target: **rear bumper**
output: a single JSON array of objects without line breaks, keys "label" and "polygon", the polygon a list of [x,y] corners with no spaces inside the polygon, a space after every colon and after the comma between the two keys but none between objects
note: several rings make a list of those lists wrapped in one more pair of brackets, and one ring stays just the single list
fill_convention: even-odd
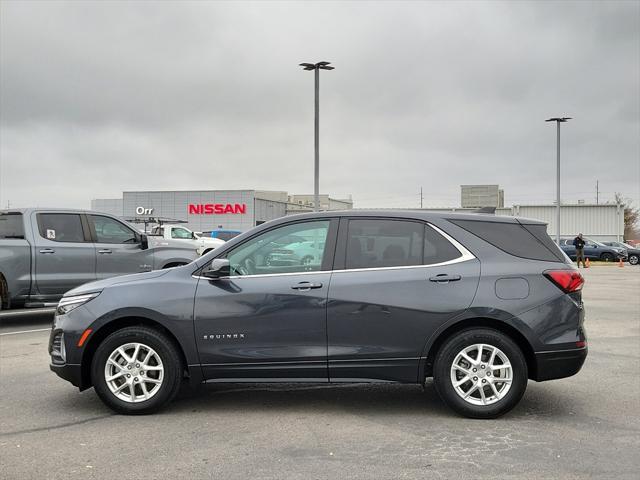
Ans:
[{"label": "rear bumper", "polygon": [[574,375],[579,372],[583,365],[587,356],[588,349],[586,346],[579,349],[542,352],[535,353],[536,371],[532,379],[536,381],[543,381],[569,377]]}]

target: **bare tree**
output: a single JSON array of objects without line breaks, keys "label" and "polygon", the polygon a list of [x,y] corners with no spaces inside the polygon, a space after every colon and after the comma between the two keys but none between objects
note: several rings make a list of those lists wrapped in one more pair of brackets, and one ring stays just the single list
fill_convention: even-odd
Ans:
[{"label": "bare tree", "polygon": [[621,193],[615,192],[615,202],[624,206],[624,240],[635,239],[640,239],[640,208],[633,206],[633,200],[627,197],[623,197]]}]

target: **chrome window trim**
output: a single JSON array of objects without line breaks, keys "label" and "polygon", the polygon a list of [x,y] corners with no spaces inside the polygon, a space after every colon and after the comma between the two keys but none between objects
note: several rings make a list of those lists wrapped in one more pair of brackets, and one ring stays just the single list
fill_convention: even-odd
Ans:
[{"label": "chrome window trim", "polygon": [[[382,267],[354,268],[352,269],[309,271],[249,275],[237,275],[220,277],[219,280],[247,278],[258,278],[282,276],[286,276],[320,274],[333,274],[355,272],[374,271],[397,270],[440,267],[451,265],[477,259],[474,255],[454,238],[436,226],[426,222],[424,224],[430,227],[446,239],[460,252],[461,256],[454,259],[433,264],[421,265],[413,265]],[[192,275],[193,278],[211,280],[211,278],[196,275]]]}]

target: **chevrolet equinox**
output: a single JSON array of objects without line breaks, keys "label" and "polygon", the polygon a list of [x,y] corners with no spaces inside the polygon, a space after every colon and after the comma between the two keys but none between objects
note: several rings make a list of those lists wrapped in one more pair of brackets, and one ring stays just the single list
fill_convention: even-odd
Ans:
[{"label": "chevrolet equinox", "polygon": [[[223,246],[185,266],[100,280],[71,290],[59,301],[49,342],[50,369],[82,390],[92,386],[105,404],[121,414],[142,414],[156,411],[174,398],[184,380],[193,384],[227,382],[394,382],[423,384],[430,376],[441,399],[457,413],[474,418],[494,418],[512,409],[524,394],[528,380],[542,381],[572,376],[582,368],[587,352],[581,289],[585,280],[547,234],[545,223],[529,219],[475,214],[431,213],[419,211],[347,211],[297,215],[271,221],[230,240]],[[318,246],[311,261],[275,262],[268,260],[292,250],[292,240]]]}]

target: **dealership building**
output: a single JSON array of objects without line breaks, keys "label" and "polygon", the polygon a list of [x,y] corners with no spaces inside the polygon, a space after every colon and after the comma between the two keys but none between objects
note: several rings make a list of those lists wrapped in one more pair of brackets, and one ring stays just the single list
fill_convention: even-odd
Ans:
[{"label": "dealership building", "polygon": [[[196,190],[192,191],[125,191],[121,199],[95,199],[91,201],[91,209],[119,216],[131,221],[143,222],[149,218],[160,219],[168,222],[175,221],[186,222],[185,226],[198,232],[220,229],[244,231],[270,220],[292,214],[313,211],[314,207],[313,195],[291,195],[284,191],[244,190]],[[320,210],[342,210],[354,208],[352,198],[340,199],[324,194],[319,196]]]}]

